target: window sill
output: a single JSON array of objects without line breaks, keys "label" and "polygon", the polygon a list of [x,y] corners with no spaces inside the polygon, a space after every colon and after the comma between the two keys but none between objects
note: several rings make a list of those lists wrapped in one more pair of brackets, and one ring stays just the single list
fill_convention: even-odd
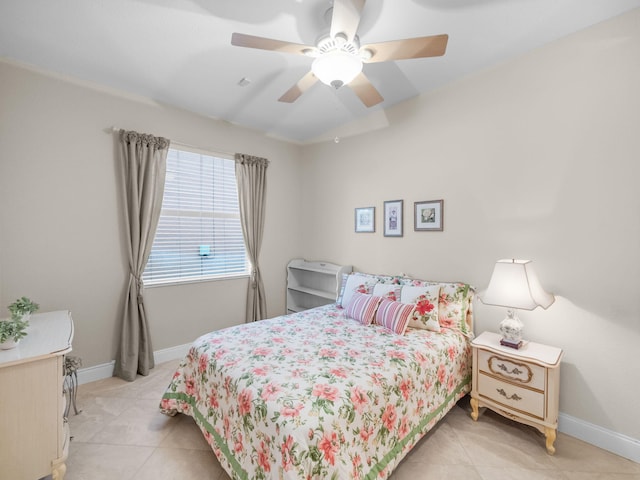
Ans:
[{"label": "window sill", "polygon": [[236,280],[240,279],[249,278],[251,274],[244,274],[221,276],[211,277],[192,279],[178,279],[148,283],[144,283],[144,289],[190,284],[211,282],[220,281]]}]

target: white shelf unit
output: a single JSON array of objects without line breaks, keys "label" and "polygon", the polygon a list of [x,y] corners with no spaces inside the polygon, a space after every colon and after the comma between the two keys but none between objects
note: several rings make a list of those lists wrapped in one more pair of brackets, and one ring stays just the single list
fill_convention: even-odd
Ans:
[{"label": "white shelf unit", "polygon": [[307,261],[303,259],[292,259],[287,266],[287,313],[293,313],[335,302],[340,291],[342,276],[352,271],[352,266],[344,266],[322,261]]}]

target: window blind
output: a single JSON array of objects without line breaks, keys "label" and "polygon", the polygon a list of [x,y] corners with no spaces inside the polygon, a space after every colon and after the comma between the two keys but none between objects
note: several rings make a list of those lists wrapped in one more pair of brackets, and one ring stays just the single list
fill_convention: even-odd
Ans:
[{"label": "window blind", "polygon": [[148,285],[210,279],[248,274],[248,264],[240,220],[234,160],[179,149],[170,149],[168,153],[164,196],[160,219],[149,259],[143,275],[143,284]]}]

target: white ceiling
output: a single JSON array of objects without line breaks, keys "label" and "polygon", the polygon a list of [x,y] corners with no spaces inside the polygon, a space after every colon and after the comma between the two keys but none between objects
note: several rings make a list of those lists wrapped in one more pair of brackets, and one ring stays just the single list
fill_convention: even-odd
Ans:
[{"label": "white ceiling", "polygon": [[[72,77],[135,94],[264,132],[268,135],[300,143],[314,142],[355,119],[365,123],[396,103],[444,85],[470,73],[488,67],[626,11],[640,7],[640,0],[386,0],[367,0],[358,32],[362,44],[444,33],[450,34],[446,56],[365,65],[364,72],[386,100],[381,104],[368,110],[347,87],[337,91],[319,82],[291,105],[276,100],[309,70],[312,59],[290,54],[230,46],[231,33],[237,32],[312,45],[325,26],[324,14],[331,4],[329,0],[0,0],[0,56]],[[252,81],[245,87],[237,85],[244,76]]]}]

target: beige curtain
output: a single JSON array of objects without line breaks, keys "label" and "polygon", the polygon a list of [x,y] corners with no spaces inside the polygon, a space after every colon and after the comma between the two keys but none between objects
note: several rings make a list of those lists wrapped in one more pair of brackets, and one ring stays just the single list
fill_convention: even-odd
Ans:
[{"label": "beige curtain", "polygon": [[122,320],[121,340],[116,358],[114,374],[128,381],[133,381],[138,373],[146,376],[154,366],[153,352],[143,298],[142,277],[151,249],[160,215],[163,197],[166,169],[166,159],[170,142],[166,139],[136,132],[119,130],[120,152],[119,164],[124,197],[123,202],[125,209],[125,226],[128,250],[129,269]]},{"label": "beige curtain", "polygon": [[246,322],[252,322],[266,318],[266,299],[258,261],[263,236],[265,209],[266,171],[269,163],[268,159],[241,154],[235,154],[241,224],[246,248],[251,265],[251,277],[247,296],[246,315]]}]

